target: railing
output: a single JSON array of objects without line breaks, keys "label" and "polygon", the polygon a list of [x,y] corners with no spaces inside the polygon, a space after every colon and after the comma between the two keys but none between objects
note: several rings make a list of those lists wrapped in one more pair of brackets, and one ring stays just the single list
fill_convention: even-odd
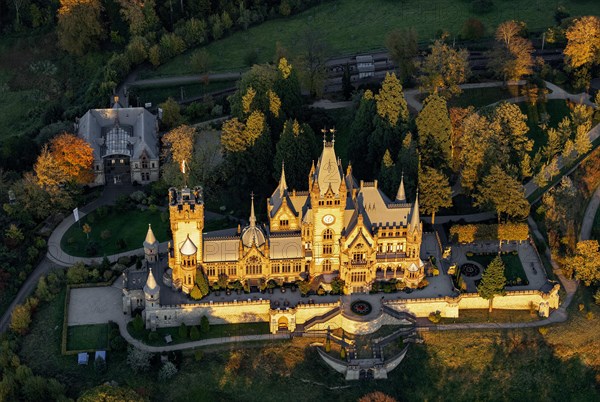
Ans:
[{"label": "railing", "polygon": [[341,308],[337,307],[333,309],[322,315],[318,316],[316,316],[308,320],[303,324],[303,328],[305,331],[312,326],[313,326],[317,324],[323,323],[340,314],[340,309]]},{"label": "railing", "polygon": [[358,265],[362,266],[367,265],[368,261],[363,259],[364,260],[352,260],[351,259],[350,264],[354,266],[354,265]]},{"label": "railing", "polygon": [[380,259],[387,260],[392,260],[403,259],[407,258],[407,254],[403,252],[398,252],[394,253],[378,253],[377,252],[376,257],[379,261]]}]

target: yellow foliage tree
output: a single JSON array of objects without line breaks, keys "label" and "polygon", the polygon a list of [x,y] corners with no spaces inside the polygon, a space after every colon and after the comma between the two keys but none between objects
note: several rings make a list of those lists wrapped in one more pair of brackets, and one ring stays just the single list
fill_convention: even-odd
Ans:
[{"label": "yellow foliage tree", "polygon": [[58,20],[57,29],[59,44],[63,49],[72,54],[81,55],[91,48],[95,48],[98,41],[104,36],[104,30],[100,18],[102,10],[102,5],[100,0],[60,0],[60,7],[58,11]]},{"label": "yellow foliage tree", "polygon": [[245,114],[249,114],[251,110],[252,104],[256,95],[256,92],[251,86],[247,88],[247,91],[245,95],[243,95],[242,99],[242,103],[243,111]]},{"label": "yellow foliage tree", "polygon": [[281,106],[281,100],[277,94],[273,91],[269,89],[268,91],[269,105],[269,109],[271,113],[272,113],[274,117],[279,117],[280,110]]},{"label": "yellow foliage tree", "polygon": [[228,152],[239,152],[244,151],[247,147],[245,140],[244,142],[243,133],[246,125],[237,118],[233,118],[228,120],[223,124],[221,138],[221,144],[224,150]]},{"label": "yellow foliage tree", "polygon": [[597,240],[584,240],[577,243],[575,256],[565,258],[565,263],[567,271],[574,272],[577,279],[583,281],[587,287],[600,282],[600,248]]},{"label": "yellow foliage tree", "polygon": [[386,75],[379,93],[375,95],[377,114],[383,119],[387,120],[391,126],[396,126],[399,119],[406,120],[408,117],[408,110],[406,101],[402,89],[402,85],[394,73],[386,73]]},{"label": "yellow foliage tree", "polygon": [[162,142],[164,146],[163,151],[163,155],[179,165],[184,161],[189,164],[191,162],[193,154],[196,131],[194,127],[186,125],[182,125],[165,134],[162,138]]},{"label": "yellow foliage tree", "polygon": [[248,146],[252,146],[260,136],[264,130],[265,126],[265,117],[263,113],[259,111],[253,111],[248,118],[246,122],[246,127],[244,131],[244,137],[246,138]]},{"label": "yellow foliage tree", "polygon": [[287,60],[284,56],[279,61],[278,68],[283,78],[283,79],[287,79],[291,74],[292,70],[292,66]]},{"label": "yellow foliage tree", "polygon": [[600,18],[597,16],[584,16],[584,17],[574,20],[573,24],[566,30],[567,46],[565,47],[564,54],[567,61],[573,68],[577,68],[587,64],[595,64],[600,62]]},{"label": "yellow foliage tree", "polygon": [[64,133],[51,140],[50,144],[43,147],[42,151],[35,164],[34,168],[37,178],[38,185],[49,190],[58,188],[62,183],[71,182],[78,184],[85,184],[91,182],[93,178],[92,164],[94,159],[92,146],[84,140],[72,134]]}]

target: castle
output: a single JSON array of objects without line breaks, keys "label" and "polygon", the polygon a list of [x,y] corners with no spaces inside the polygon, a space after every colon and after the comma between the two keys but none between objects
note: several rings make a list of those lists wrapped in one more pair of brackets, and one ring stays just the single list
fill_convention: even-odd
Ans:
[{"label": "castle", "polygon": [[288,189],[283,165],[279,185],[267,201],[268,225],[259,224],[255,216],[253,198],[248,226],[204,233],[204,202],[201,188],[169,189],[169,206],[170,222],[173,239],[168,248],[168,267],[163,278],[165,284],[189,294],[196,283],[196,276],[200,267],[211,285],[224,276],[229,282],[239,280],[248,288],[258,288],[267,281],[273,280],[280,284],[310,278],[326,285],[338,276],[345,284],[345,294],[367,292],[375,281],[393,279],[404,282],[407,287],[417,287],[425,275],[423,262],[419,258],[422,236],[422,226],[419,215],[418,194],[413,204],[407,202],[402,179],[394,202],[390,200],[378,187],[377,181],[357,183],[349,166],[344,174],[341,162],[335,155],[334,142],[323,141],[323,149],[317,164],[312,166],[308,178],[308,191],[302,192]]}]

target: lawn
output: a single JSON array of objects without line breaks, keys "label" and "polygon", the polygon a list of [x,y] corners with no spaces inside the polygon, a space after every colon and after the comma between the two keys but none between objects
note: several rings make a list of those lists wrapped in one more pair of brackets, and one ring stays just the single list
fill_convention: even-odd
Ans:
[{"label": "lawn", "polygon": [[570,114],[570,110],[565,101],[563,100],[550,100],[545,103],[541,103],[536,106],[532,106],[525,102],[522,102],[518,104],[522,112],[527,115],[527,124],[529,128],[528,137],[534,140],[533,150],[532,148],[531,156],[535,155],[539,148],[543,147],[547,142],[545,133],[539,126],[539,118],[542,113],[548,113],[550,118],[548,126],[556,128],[562,119]]},{"label": "lawn", "polygon": [[[110,255],[130,250],[141,248],[148,229],[148,224],[152,224],[153,231],[158,241],[163,242],[167,240],[168,220],[163,221],[161,217],[161,211],[142,210],[134,209],[124,213],[112,208],[105,217],[99,217],[96,211],[82,218],[79,223],[73,224],[67,231],[61,241],[61,246],[64,251],[71,255],[85,257],[90,256],[86,251],[87,244],[93,241],[98,245],[96,256]],[[90,225],[92,230],[88,239],[82,228],[85,223]],[[125,247],[119,248],[116,242],[122,238],[125,242]],[[105,231],[109,231],[111,236],[103,239],[101,234]]]},{"label": "lawn", "polygon": [[180,101],[183,89],[183,98],[188,99],[202,96],[209,93],[236,87],[236,81],[217,81],[208,83],[208,85],[201,83],[171,86],[138,86],[132,87],[130,91],[130,98],[138,100],[138,104],[142,105],[150,101],[155,106],[170,97]]},{"label": "lawn", "polygon": [[108,324],[98,324],[94,325],[89,325],[69,326],[67,333],[67,350],[73,351],[76,350],[90,350],[88,349],[105,350],[108,348],[108,334],[109,328]]},{"label": "lawn", "polygon": [[[258,323],[234,324],[211,325],[208,333],[200,332],[200,339],[205,339],[227,337],[235,336],[252,335],[269,334],[269,322],[260,322]],[[166,345],[165,336],[171,335],[173,340],[172,344],[176,344],[190,342],[189,333],[191,327],[187,327],[188,335],[184,338],[180,337],[179,332],[180,327],[161,328],[157,329],[158,339],[150,339],[149,335],[151,332],[144,329],[140,331],[136,331],[130,321],[127,327],[128,331],[133,337],[142,341],[147,344],[154,346],[162,346]]]},{"label": "lawn", "polygon": [[[507,282],[516,281],[518,277],[525,281],[527,277],[523,269],[523,267],[518,255],[514,255],[511,253],[508,254],[502,254],[501,258],[504,263],[505,267],[505,274]],[[485,269],[489,264],[496,256],[496,254],[492,255],[486,255],[476,254],[472,256],[466,258],[470,259],[468,260],[474,261],[480,264]]]},{"label": "lawn", "polygon": [[[592,0],[550,0],[543,2],[527,2],[516,0],[495,1],[495,11],[481,15],[473,15],[468,1],[434,0],[425,2],[417,0],[405,0],[401,2],[385,0],[371,0],[366,8],[364,0],[340,0],[325,2],[295,16],[268,21],[245,31],[235,33],[206,47],[212,59],[212,71],[231,71],[246,68],[244,59],[249,52],[255,50],[258,55],[258,62],[272,61],[276,42],[280,42],[284,47],[292,50],[296,49],[303,32],[308,29],[316,30],[328,44],[328,54],[332,56],[383,49],[386,35],[394,29],[413,27],[418,33],[419,41],[425,46],[439,31],[446,30],[453,36],[459,34],[465,21],[470,18],[480,19],[484,24],[489,35],[500,22],[513,19],[526,21],[529,30],[540,30],[555,23],[553,17],[557,5],[564,5],[571,15],[581,15],[600,14],[600,3]],[[148,71],[142,76],[147,77],[167,76],[193,73],[189,62],[190,52],[177,57],[155,70]]]},{"label": "lawn", "polygon": [[449,107],[464,107],[472,106],[478,109],[503,100],[519,96],[519,86],[512,86],[510,87],[498,87],[465,89],[459,96],[451,98],[448,104]]}]

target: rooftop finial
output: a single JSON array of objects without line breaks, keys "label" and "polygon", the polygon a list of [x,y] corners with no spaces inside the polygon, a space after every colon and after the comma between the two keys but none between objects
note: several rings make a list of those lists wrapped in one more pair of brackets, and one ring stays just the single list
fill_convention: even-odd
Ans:
[{"label": "rooftop finial", "polygon": [[330,129],[330,133],[332,134],[332,144],[336,143],[335,142],[335,134],[336,130],[337,129],[334,128]]},{"label": "rooftop finial", "polygon": [[254,209],[254,194],[255,193],[251,192],[251,214],[249,219],[251,228],[252,227],[254,227],[256,223],[256,219]]},{"label": "rooftop finial", "polygon": [[326,129],[328,128],[323,128],[324,129],[321,129],[322,134],[323,132],[323,143],[325,146],[326,142],[326,134],[328,130]]}]

